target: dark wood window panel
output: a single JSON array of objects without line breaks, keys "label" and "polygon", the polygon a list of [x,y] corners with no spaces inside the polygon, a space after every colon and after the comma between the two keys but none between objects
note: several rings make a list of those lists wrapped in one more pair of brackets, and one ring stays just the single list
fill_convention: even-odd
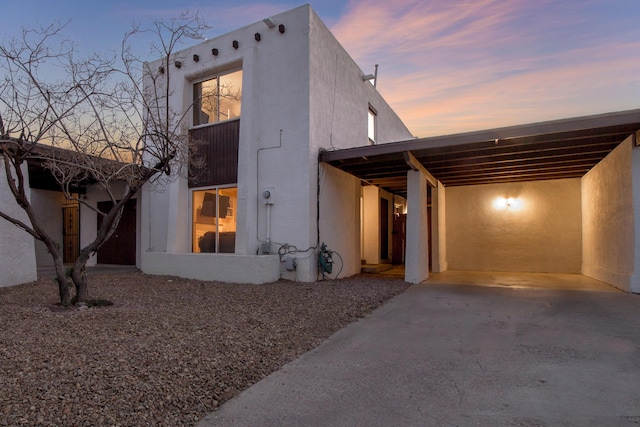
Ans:
[{"label": "dark wood window panel", "polygon": [[237,183],[238,169],[238,154],[240,119],[190,130],[190,138],[194,142],[193,147],[195,158],[204,160],[204,165],[200,168],[191,167],[189,178],[189,187],[193,188]]}]

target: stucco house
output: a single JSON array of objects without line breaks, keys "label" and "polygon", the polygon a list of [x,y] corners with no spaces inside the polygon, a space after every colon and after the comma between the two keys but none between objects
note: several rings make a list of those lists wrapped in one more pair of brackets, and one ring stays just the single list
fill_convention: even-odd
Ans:
[{"label": "stucco house", "polygon": [[[640,110],[606,114],[416,140],[362,71],[307,4],[178,52],[170,65],[175,85],[170,104],[174,110],[188,112],[186,126],[206,164],[194,177],[177,179],[161,192],[148,186],[142,194],[141,269],[147,273],[260,284],[282,277],[303,282],[317,281],[324,272],[317,259],[323,243],[337,255],[331,276],[360,273],[362,263],[377,265],[392,262],[405,264],[405,280],[416,283],[428,278],[429,271],[464,270],[582,273],[629,291],[640,292],[640,190],[637,183],[640,166],[636,133],[640,127]],[[150,69],[163,69],[158,60]]]},{"label": "stucco house", "polygon": [[[188,130],[192,138],[201,142],[198,151],[206,165],[191,178],[179,177],[160,192],[149,185],[142,194],[141,267],[143,272],[236,282],[263,283],[283,277],[304,282],[316,281],[319,277],[317,252],[324,240],[330,250],[345,256],[332,274],[352,275],[361,271],[360,219],[362,188],[360,179],[318,162],[318,151],[411,139],[410,132],[311,8],[305,5],[202,43],[177,53],[169,65],[173,88],[170,104],[174,111],[185,112]],[[150,63],[150,69],[165,72],[163,62]]]},{"label": "stucco house", "polygon": [[[145,273],[241,283],[264,283],[283,278],[304,282],[359,273],[363,265],[404,264],[406,281],[419,284],[433,272],[449,270],[534,272],[584,274],[629,292],[640,292],[640,109],[419,139],[414,137],[377,91],[369,74],[360,68],[307,4],[175,53],[167,67],[160,60],[148,65],[154,72],[171,74],[173,88],[169,99],[171,108],[181,116],[203,165],[190,176],[175,175],[165,186],[146,185],[136,201],[135,264]],[[29,274],[9,277],[13,284],[33,279],[35,265],[44,262],[27,234],[0,221],[0,233],[13,241],[12,245],[0,243],[1,259],[19,259]],[[43,210],[64,203],[45,190],[35,189],[31,193]],[[332,272],[318,261],[324,244],[334,255]],[[95,233],[95,217],[81,211],[79,220]],[[0,180],[0,201],[8,200]],[[86,191],[96,204],[101,198]]]}]

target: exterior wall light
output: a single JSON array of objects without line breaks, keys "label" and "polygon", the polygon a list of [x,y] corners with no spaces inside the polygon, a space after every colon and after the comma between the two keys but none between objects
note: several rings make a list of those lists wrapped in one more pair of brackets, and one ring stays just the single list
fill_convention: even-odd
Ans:
[{"label": "exterior wall light", "polygon": [[501,197],[494,199],[493,206],[496,210],[520,210],[522,206],[522,202],[520,199],[511,197],[507,198]]},{"label": "exterior wall light", "polygon": [[236,40],[235,39],[232,43],[232,45],[234,49],[238,49],[239,45],[239,42]]},{"label": "exterior wall light", "polygon": [[212,50],[211,51],[213,56],[217,56],[219,53],[218,49],[216,48],[212,48]]}]

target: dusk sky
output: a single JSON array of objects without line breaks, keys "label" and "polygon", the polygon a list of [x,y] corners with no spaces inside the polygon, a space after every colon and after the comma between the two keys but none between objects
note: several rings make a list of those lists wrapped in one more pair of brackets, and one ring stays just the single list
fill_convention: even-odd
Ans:
[{"label": "dusk sky", "polygon": [[[309,3],[367,75],[374,72],[374,64],[379,64],[378,89],[415,135],[421,137],[447,134],[585,115],[640,108],[640,0],[352,0],[348,1],[322,0]],[[117,50],[124,33],[135,22],[147,24],[157,19],[177,16],[187,8],[198,11],[211,27],[206,36],[210,38],[303,4],[295,1],[264,2],[237,0],[224,2],[216,0],[105,0],[98,2],[83,0],[22,0],[4,3],[0,18],[1,38],[18,35],[22,27],[71,20],[65,33],[79,44],[80,54]]]}]

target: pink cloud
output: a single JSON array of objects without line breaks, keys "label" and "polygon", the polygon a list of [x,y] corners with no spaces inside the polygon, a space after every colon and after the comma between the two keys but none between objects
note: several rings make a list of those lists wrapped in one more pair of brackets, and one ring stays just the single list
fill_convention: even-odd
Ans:
[{"label": "pink cloud", "polygon": [[[640,35],[637,26],[623,32],[611,32],[601,16],[593,16],[558,1],[531,2],[499,0],[445,2],[352,0],[343,16],[332,28],[338,39],[365,70],[372,70],[374,62],[380,64],[378,89],[416,135],[421,136],[449,133],[640,107],[640,56]],[[580,5],[596,5],[599,0],[591,0]]]}]

